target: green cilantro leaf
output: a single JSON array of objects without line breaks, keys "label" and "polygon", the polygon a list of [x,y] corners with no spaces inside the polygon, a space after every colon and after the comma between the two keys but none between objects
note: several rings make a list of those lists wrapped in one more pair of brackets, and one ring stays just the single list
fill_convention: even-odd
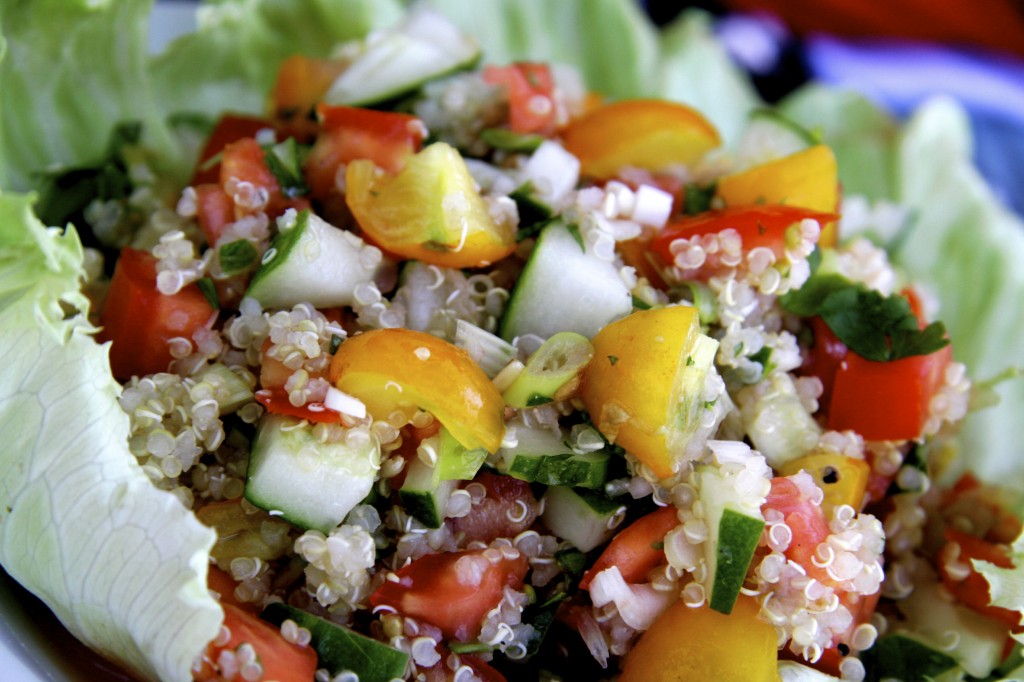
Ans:
[{"label": "green cilantro leaf", "polygon": [[921,330],[906,298],[898,295],[885,296],[858,283],[853,283],[840,275],[830,273],[813,275],[802,288],[785,294],[781,299],[782,306],[788,311],[804,317],[819,316],[849,349],[868,360],[884,362],[916,355],[926,355],[934,352],[949,344],[942,322],[933,322]]}]

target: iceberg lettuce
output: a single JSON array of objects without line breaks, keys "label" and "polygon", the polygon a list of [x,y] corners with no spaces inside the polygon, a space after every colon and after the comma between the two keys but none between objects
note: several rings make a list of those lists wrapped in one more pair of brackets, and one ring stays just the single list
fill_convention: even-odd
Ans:
[{"label": "iceberg lettuce", "polygon": [[[79,290],[83,250],[74,230],[46,228],[34,218],[29,194],[0,193],[0,341],[7,352],[0,373],[0,431],[7,441],[0,455],[0,564],[45,602],[77,637],[143,679],[187,680],[192,659],[215,634],[222,614],[205,589],[207,558],[214,537],[169,495],[152,488],[124,443],[129,423],[115,401],[118,389],[107,368],[106,349],[94,343],[86,317],[88,305]],[[146,23],[153,0],[35,0],[0,4],[0,188],[21,192],[39,187],[40,173],[53,166],[82,164],[101,156],[113,126],[126,118],[144,122],[145,143],[170,172],[181,178],[189,171],[188,150],[171,125],[174,115],[261,111],[278,62],[292,51],[323,57],[338,43],[392,22],[404,5],[396,0],[220,0],[201,7],[198,29],[153,58],[146,49]],[[836,151],[846,192],[907,203],[917,220],[896,258],[936,293],[958,356],[982,379],[1015,364],[1023,366],[1024,296],[1024,226],[998,203],[971,166],[969,132],[956,105],[942,100],[926,106],[905,127],[857,95],[809,86],[783,104],[786,114],[821,133]],[[708,16],[690,11],[662,30],[655,29],[630,0],[495,0],[484,10],[477,0],[436,0],[432,3],[480,39],[493,63],[529,58],[567,62],[580,68],[590,87],[613,97],[665,96],[704,110],[731,143],[759,98],[713,37]],[[1022,474],[1024,385],[1002,386],[1002,405],[969,418],[963,437],[965,462],[990,479]],[[988,571],[996,598],[1017,609],[1024,605],[1022,579],[1001,569]]]}]

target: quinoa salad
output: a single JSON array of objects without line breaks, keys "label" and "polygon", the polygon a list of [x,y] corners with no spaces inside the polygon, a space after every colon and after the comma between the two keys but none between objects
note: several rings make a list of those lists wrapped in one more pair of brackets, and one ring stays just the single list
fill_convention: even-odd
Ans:
[{"label": "quinoa salad", "polygon": [[[100,161],[50,167],[33,194],[0,193],[0,321],[14,360],[1,377],[0,428],[15,435],[4,459],[0,532],[5,570],[45,600],[72,633],[139,679],[337,682],[408,680],[1022,680],[1020,495],[972,472],[963,424],[998,401],[997,383],[1015,370],[976,377],[954,324],[944,325],[942,286],[914,279],[910,250],[923,213],[914,201],[880,197],[846,175],[846,159],[866,159],[806,107],[752,107],[717,120],[713,99],[606,94],[581,67],[555,58],[494,60],[487,45],[432,5],[416,4],[315,55],[280,53],[256,108],[221,106],[216,113],[178,115],[161,143],[142,120],[121,119],[111,129]],[[929,118],[900,142],[927,146]],[[176,174],[158,148],[169,139],[181,158]],[[687,46],[706,40],[699,18],[687,25]],[[622,22],[634,10],[611,1],[601,6]],[[211,9],[207,29],[235,17]]]}]

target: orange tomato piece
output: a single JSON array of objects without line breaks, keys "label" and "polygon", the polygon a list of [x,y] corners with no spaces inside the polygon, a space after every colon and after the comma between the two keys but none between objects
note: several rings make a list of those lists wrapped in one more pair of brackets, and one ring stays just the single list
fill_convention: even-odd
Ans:
[{"label": "orange tomato piece", "polygon": [[334,81],[348,65],[344,60],[332,59],[316,59],[300,55],[293,55],[284,61],[279,68],[275,82],[270,94],[270,110],[275,122],[285,136],[293,136],[302,140],[310,138],[316,133],[317,125],[313,113],[314,107],[324,96]]},{"label": "orange tomato piece", "polygon": [[[838,170],[835,155],[828,146],[819,144],[787,156],[754,166],[748,169],[719,178],[716,185],[716,196],[723,200],[726,206],[736,206],[758,204],[781,204],[808,209],[824,213],[834,213],[838,210],[839,202]],[[822,233],[819,243],[823,246],[836,246],[837,236],[834,216],[831,222],[822,224]]]},{"label": "orange tomato piece", "polygon": [[588,589],[591,580],[600,572],[613,566],[617,566],[626,583],[636,583],[642,581],[650,570],[665,562],[665,552],[661,545],[665,535],[679,524],[677,507],[670,505],[661,508],[638,519],[614,536],[611,542],[593,565],[583,576],[580,582],[580,589]]},{"label": "orange tomato piece", "polygon": [[580,159],[582,175],[600,179],[615,178],[624,168],[633,167],[656,172],[680,165],[693,166],[708,152],[721,144],[719,133],[698,111],[685,105],[662,100],[635,99],[616,102],[598,107],[570,122],[563,132],[563,140],[565,148]]},{"label": "orange tomato piece", "polygon": [[363,401],[371,415],[382,420],[397,411],[405,412],[410,418],[418,407],[431,413],[459,443],[470,449],[481,447],[492,453],[499,449],[504,433],[504,400],[488,377],[463,350],[439,338],[426,333],[403,329],[379,329],[352,336],[342,343],[333,357],[328,375],[331,382],[341,390]]}]

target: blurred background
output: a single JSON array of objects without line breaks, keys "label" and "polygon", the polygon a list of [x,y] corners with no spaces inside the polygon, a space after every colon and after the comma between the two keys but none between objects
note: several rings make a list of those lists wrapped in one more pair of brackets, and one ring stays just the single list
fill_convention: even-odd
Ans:
[{"label": "blurred background", "polygon": [[968,111],[975,135],[975,162],[998,196],[1021,216],[1024,211],[1024,0],[819,0],[811,4],[800,0],[700,0],[688,3],[677,0],[648,0],[642,3],[655,23],[666,24],[686,7],[700,7],[717,16],[716,33],[733,57],[749,72],[763,98],[774,103],[809,78],[860,91],[898,116],[905,116],[930,95],[944,94],[956,97]]}]

